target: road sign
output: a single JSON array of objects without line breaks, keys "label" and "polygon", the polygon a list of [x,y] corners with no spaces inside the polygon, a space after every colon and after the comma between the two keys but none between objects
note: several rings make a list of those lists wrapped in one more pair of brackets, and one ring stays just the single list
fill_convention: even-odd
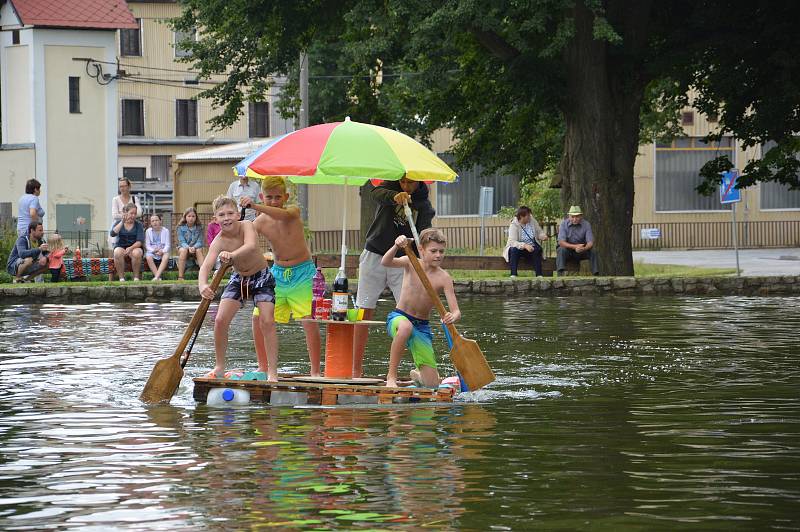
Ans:
[{"label": "road sign", "polygon": [[741,201],[741,189],[737,189],[736,186],[737,180],[739,175],[736,169],[722,173],[722,181],[720,185],[720,202],[723,204],[735,203]]}]

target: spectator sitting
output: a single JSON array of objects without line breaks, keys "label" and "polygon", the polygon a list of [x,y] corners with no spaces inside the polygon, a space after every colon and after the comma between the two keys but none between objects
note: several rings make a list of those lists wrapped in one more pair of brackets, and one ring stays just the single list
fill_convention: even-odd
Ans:
[{"label": "spectator sitting", "polygon": [[139,281],[145,236],[143,225],[136,218],[137,209],[134,203],[130,203],[123,208],[123,219],[111,228],[110,235],[118,238],[113,253],[114,263],[120,282],[125,281],[125,259],[130,257],[133,273],[133,281]]},{"label": "spectator sitting", "polygon": [[40,274],[47,269],[48,263],[47,255],[49,250],[48,245],[41,240],[44,232],[42,222],[29,222],[27,234],[18,238],[9,255],[7,266],[8,274],[15,276],[13,283],[18,283]]},{"label": "spectator sitting", "polygon": [[[220,225],[213,216],[207,227],[206,240],[207,244],[209,247],[219,233],[220,233],[221,229]],[[215,271],[221,267],[220,262],[218,258],[215,263],[214,269]]]},{"label": "spectator sitting", "polygon": [[159,281],[168,264],[169,253],[171,245],[170,240],[170,231],[162,226],[161,216],[157,214],[153,214],[150,218],[150,226],[145,232],[146,261],[154,277],[153,281]]},{"label": "spectator sitting", "polygon": [[38,196],[41,194],[41,183],[35,179],[31,179],[26,182],[25,193],[19,200],[18,205],[17,233],[19,237],[26,237],[29,233],[29,225],[33,222],[43,222],[44,212],[40,204]]},{"label": "spectator sitting", "polygon": [[[118,187],[119,195],[115,196],[112,200],[111,210],[112,214],[112,226],[117,224],[123,217],[123,209],[129,203],[133,203],[137,208],[136,216],[143,212],[138,197],[131,193],[132,188],[130,180],[123,177],[118,180]],[[112,259],[113,257],[113,251],[116,246],[116,237],[109,236],[109,247],[112,251]],[[113,281],[114,272],[110,270],[109,275],[109,281]]]},{"label": "spectator sitting", "polygon": [[508,239],[503,252],[503,257],[510,266],[510,275],[512,279],[517,277],[518,264],[520,257],[527,257],[532,259],[535,276],[543,276],[542,267],[543,250],[541,242],[549,238],[532,216],[530,208],[526,206],[520,206],[517,211],[508,228]]},{"label": "spectator sitting", "polygon": [[190,255],[194,255],[196,262],[198,266],[202,264],[204,257],[204,249],[203,230],[202,225],[198,222],[198,218],[195,208],[189,207],[185,211],[177,227],[178,253],[178,280],[183,280],[187,260]]},{"label": "spectator sitting", "polygon": [[50,239],[49,244],[49,259],[48,266],[51,273],[51,282],[58,282],[60,279],[64,254],[70,250],[64,243],[59,233],[54,233]]},{"label": "spectator sitting", "polygon": [[558,246],[556,261],[556,268],[559,276],[564,274],[567,261],[572,260],[580,261],[586,259],[590,260],[592,275],[599,275],[599,271],[596,253],[593,249],[594,239],[590,223],[583,219],[582,210],[578,205],[572,205],[569,210],[567,216],[561,223],[558,233]]}]

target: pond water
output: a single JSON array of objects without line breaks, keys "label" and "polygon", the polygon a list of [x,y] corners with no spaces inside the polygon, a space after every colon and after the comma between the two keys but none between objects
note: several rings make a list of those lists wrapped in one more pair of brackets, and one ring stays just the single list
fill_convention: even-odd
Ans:
[{"label": "pond water", "polygon": [[[0,529],[171,530],[241,529],[245,528],[441,530],[600,529],[725,529],[799,528],[800,504],[800,298],[601,297],[573,298],[464,298],[462,331],[480,343],[499,379],[485,390],[459,395],[454,404],[431,406],[304,408],[254,406],[217,410],[192,402],[192,379],[213,367],[212,337],[208,325],[196,344],[182,385],[170,406],[145,408],[137,398],[157,358],[171,353],[196,307],[192,302],[124,304],[0,306]],[[281,329],[281,372],[308,371],[301,328],[292,325]],[[247,313],[239,312],[230,348],[230,365],[254,370]],[[365,370],[372,375],[385,373],[389,339],[375,329]]]}]

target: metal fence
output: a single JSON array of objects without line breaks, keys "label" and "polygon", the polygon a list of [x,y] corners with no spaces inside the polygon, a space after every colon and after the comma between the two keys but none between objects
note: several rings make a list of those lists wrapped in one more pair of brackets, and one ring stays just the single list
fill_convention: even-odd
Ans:
[{"label": "metal fence", "polygon": [[[719,222],[691,223],[687,222],[634,224],[632,228],[632,246],[634,250],[673,249],[725,249],[733,247],[731,222]],[[736,223],[739,248],[765,248],[800,247],[800,221],[760,222],[740,222]],[[60,234],[71,250],[80,247],[85,256],[108,256],[108,231],[64,231]],[[448,248],[456,252],[475,253],[480,244],[480,226],[463,226],[459,227],[441,227],[448,241]],[[338,253],[341,247],[341,230],[311,231],[308,242],[313,253]],[[484,248],[502,248],[507,240],[507,226],[486,226]],[[543,228],[550,238],[544,242],[544,256],[555,256],[557,225],[552,223],[544,224]],[[353,253],[362,249],[363,242],[360,230],[347,230],[347,246]],[[658,229],[660,234],[658,239],[642,238],[642,229]],[[210,219],[210,215],[200,214],[200,220],[205,228]],[[262,249],[267,249],[267,240],[259,236],[259,244]],[[176,225],[181,213],[172,213],[172,219]],[[44,234],[47,240],[52,233],[48,231]],[[143,220],[146,228],[149,221]],[[175,234],[173,225],[173,239]]]}]

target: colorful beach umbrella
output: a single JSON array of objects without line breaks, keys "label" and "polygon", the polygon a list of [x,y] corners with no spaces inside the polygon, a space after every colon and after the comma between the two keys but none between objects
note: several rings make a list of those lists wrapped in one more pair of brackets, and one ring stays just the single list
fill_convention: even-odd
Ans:
[{"label": "colorful beach umbrella", "polygon": [[[297,184],[336,184],[361,186],[369,180],[399,180],[404,177],[418,181],[454,182],[458,175],[434,153],[412,138],[395,130],[369,124],[351,121],[348,116],[345,121],[315,125],[282,135],[263,145],[232,168],[237,177],[246,176],[259,179],[269,176],[282,176]],[[346,242],[347,206],[345,202],[343,213],[341,270],[345,268]]]},{"label": "colorful beach umbrella", "polygon": [[294,183],[313,184],[333,184],[362,185],[368,180],[399,180],[404,177],[414,180],[452,182],[456,180],[457,174],[442,160],[419,142],[400,132],[379,126],[351,121],[348,117],[345,121],[315,125],[280,136],[262,146],[234,167],[234,175],[261,178],[268,176],[286,176]]}]

